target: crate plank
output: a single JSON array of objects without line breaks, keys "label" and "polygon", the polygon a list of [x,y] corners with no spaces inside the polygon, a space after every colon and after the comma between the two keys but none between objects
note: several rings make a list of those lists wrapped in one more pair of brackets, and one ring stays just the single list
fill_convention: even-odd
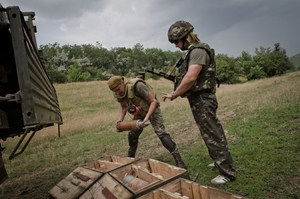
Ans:
[{"label": "crate plank", "polygon": [[153,182],[157,181],[161,181],[161,179],[151,173],[146,172],[145,170],[139,169],[138,168],[139,174],[139,178],[144,180],[150,183]]},{"label": "crate plank", "polygon": [[132,162],[136,160],[135,158],[125,157],[115,156],[111,156],[112,163],[113,162],[115,162],[120,163],[124,165]]},{"label": "crate plank", "polygon": [[101,158],[93,162],[86,165],[85,167],[105,173],[120,167],[127,164],[128,164],[138,160],[134,158],[115,156],[111,156],[107,157]]},{"label": "crate plank", "polygon": [[209,199],[209,191],[207,186],[200,186],[200,189],[201,199]]},{"label": "crate plank", "polygon": [[180,194],[172,193],[171,193],[167,191],[163,190],[161,194],[161,198],[164,199],[184,199]]},{"label": "crate plank", "polygon": [[134,195],[129,191],[116,180],[111,176],[109,174],[105,174],[91,186],[89,190],[84,193],[80,198],[81,199],[91,198],[96,199],[113,199],[114,196],[118,199],[129,199]]},{"label": "crate plank", "polygon": [[241,196],[221,190],[211,187],[202,185],[183,178],[178,178],[162,186],[157,189],[142,196],[138,197],[138,199],[246,199],[245,197]]},{"label": "crate plank", "polygon": [[54,198],[59,199],[70,199],[74,198],[80,194],[79,190],[77,190],[78,188],[72,185],[70,181],[63,179],[49,191],[49,194],[53,196]]},{"label": "crate plank", "polygon": [[149,159],[149,164],[153,173],[158,173],[165,179],[167,179],[173,176],[175,176],[179,174],[184,172],[186,170],[175,166],[164,163],[153,159]]},{"label": "crate plank", "polygon": [[205,187],[202,185],[198,186],[200,185],[196,183],[192,183],[192,190],[193,198],[206,199],[206,197],[203,198],[201,195],[201,187]]},{"label": "crate plank", "polygon": [[123,164],[116,162],[106,162],[102,161],[99,163],[105,165],[106,170],[104,171],[106,172],[113,169],[117,168],[123,165]]},{"label": "crate plank", "polygon": [[[155,190],[151,192],[150,192],[152,197],[154,198],[148,198],[151,199],[159,199],[161,191],[159,190]],[[146,197],[147,197],[147,196],[146,195]]]},{"label": "crate plank", "polygon": [[184,196],[186,196],[190,198],[196,198],[193,195],[193,185],[192,187],[193,182],[192,181],[184,180],[180,180],[181,190],[179,193],[180,193]]},{"label": "crate plank", "polygon": [[168,190],[168,191],[174,193],[175,192],[179,192],[177,193],[181,192],[181,185],[180,181],[176,180],[172,182],[175,182],[170,184],[169,183]]}]

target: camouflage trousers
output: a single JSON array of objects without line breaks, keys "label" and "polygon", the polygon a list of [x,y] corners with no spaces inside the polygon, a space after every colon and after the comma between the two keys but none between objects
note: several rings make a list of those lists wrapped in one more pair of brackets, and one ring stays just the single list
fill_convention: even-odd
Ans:
[{"label": "camouflage trousers", "polygon": [[[154,112],[150,117],[150,121],[155,133],[162,142],[165,148],[166,148],[171,152],[175,151],[176,145],[176,144],[172,139],[170,135],[166,130],[164,124],[163,116],[159,104],[157,104],[157,106]],[[134,130],[129,131],[128,136],[128,141],[129,145],[128,156],[130,157],[134,157],[138,144],[139,137],[143,130],[142,128],[141,130],[132,131]],[[138,116],[134,116],[133,120],[137,120],[139,119],[143,120],[144,118]]]},{"label": "camouflage trousers", "polygon": [[199,129],[202,137],[208,149],[209,155],[214,161],[219,170],[220,174],[235,180],[236,172],[234,166],[232,157],[229,149],[227,144],[227,140],[225,136],[223,128],[219,120],[216,115],[216,111],[218,107],[218,103],[215,94],[205,93],[196,93],[189,96],[188,95],[188,99],[194,118]]}]

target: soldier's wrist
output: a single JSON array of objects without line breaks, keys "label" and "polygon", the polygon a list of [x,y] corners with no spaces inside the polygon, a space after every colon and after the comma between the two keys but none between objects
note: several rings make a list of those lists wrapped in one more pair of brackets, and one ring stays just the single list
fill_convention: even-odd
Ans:
[{"label": "soldier's wrist", "polygon": [[171,93],[171,98],[172,100],[176,98],[175,92],[173,90]]}]

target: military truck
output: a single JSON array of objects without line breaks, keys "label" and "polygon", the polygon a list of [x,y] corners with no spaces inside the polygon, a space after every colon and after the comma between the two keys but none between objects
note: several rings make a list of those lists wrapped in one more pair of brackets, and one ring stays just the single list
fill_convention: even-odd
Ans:
[{"label": "military truck", "polygon": [[[35,34],[37,30],[33,22],[35,16],[35,12],[22,12],[18,6],[3,7],[0,3],[0,142],[6,141],[7,138],[19,138],[18,142],[10,154],[9,159],[12,159],[21,154],[25,149],[35,134],[44,128],[58,124],[58,135],[60,135],[60,130],[59,126],[63,123],[56,91],[47,74],[44,63],[42,53],[38,49]],[[0,144],[0,184],[6,180],[8,176],[4,164],[2,156],[2,148]]]}]

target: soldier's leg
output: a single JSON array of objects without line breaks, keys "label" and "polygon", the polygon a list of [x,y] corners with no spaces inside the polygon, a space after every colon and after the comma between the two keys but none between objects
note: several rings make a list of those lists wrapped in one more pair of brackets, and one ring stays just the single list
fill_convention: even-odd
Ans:
[{"label": "soldier's leg", "polygon": [[153,127],[156,134],[159,138],[163,145],[172,155],[175,161],[176,166],[183,168],[187,168],[182,159],[175,142],[172,139],[169,133],[168,134],[165,128],[162,114],[159,106],[158,106],[153,114],[150,119]]},{"label": "soldier's leg", "polygon": [[128,140],[129,146],[128,153],[128,157],[135,157],[136,151],[137,150],[139,137],[142,132],[142,130],[137,130],[139,131],[129,131],[128,134]]},{"label": "soldier's leg", "polygon": [[232,157],[227,145],[227,141],[225,136],[224,131],[220,122],[216,116],[217,102],[215,95],[201,95],[196,98],[190,99],[189,97],[189,101],[193,114],[194,118],[197,124],[203,139],[208,149],[209,154],[214,161],[219,170],[220,174],[230,178],[230,179],[234,180],[236,176],[235,167],[234,169],[233,161]]}]

